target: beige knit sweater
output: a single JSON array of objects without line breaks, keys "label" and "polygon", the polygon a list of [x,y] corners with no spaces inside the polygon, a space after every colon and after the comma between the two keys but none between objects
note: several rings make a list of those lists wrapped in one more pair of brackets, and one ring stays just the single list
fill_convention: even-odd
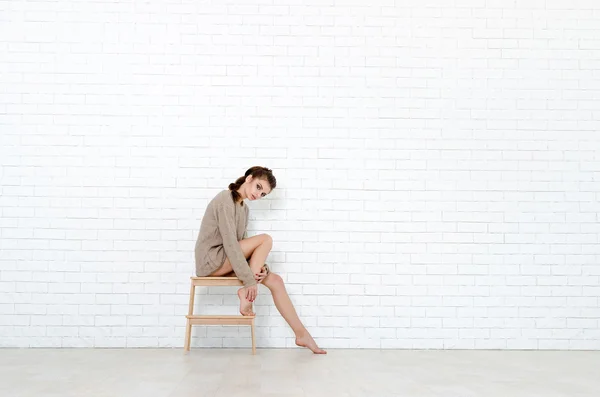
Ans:
[{"label": "beige knit sweater", "polygon": [[238,242],[246,236],[249,214],[249,209],[246,204],[234,203],[230,190],[223,190],[214,197],[209,203],[204,214],[195,247],[196,276],[207,276],[222,266],[226,258],[229,258],[236,276],[243,282],[244,286],[249,286],[257,284],[253,274]]}]

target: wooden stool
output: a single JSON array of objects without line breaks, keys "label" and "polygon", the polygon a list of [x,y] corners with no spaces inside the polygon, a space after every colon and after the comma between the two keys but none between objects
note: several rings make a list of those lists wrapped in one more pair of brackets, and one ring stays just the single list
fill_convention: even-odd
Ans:
[{"label": "wooden stool", "polygon": [[235,276],[229,277],[191,277],[191,283],[189,307],[187,319],[184,351],[190,351],[192,325],[228,325],[232,326],[247,325],[251,326],[252,346],[252,354],[256,354],[255,334],[254,321],[256,316],[230,315],[193,315],[195,291],[195,286],[243,286],[243,283]]}]

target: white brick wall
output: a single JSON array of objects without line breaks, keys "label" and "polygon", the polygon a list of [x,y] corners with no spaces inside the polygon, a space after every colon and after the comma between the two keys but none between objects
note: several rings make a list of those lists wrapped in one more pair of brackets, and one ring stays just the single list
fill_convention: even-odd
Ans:
[{"label": "white brick wall", "polygon": [[[252,204],[250,233],[270,233],[275,241],[270,263],[284,278],[302,319],[324,347],[413,348],[600,349],[600,285],[600,6],[592,0],[538,0],[511,2],[495,0],[330,2],[270,1],[20,1],[0,1],[0,121],[1,135],[0,346],[182,347],[190,275],[193,271],[193,246],[207,201],[253,164],[273,167],[280,185],[268,199]],[[292,335],[263,286],[257,303],[259,347],[293,347]],[[249,346],[248,328],[196,327],[193,346]],[[197,311],[235,313],[237,300],[233,289],[199,289]]]}]

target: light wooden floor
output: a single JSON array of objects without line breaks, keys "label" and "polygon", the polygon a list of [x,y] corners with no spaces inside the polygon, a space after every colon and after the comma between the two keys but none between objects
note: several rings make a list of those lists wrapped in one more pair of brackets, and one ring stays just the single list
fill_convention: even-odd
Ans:
[{"label": "light wooden floor", "polygon": [[475,396],[496,397],[600,397],[600,352],[572,351],[484,351],[330,350],[327,356],[317,356],[304,349],[257,349],[257,355],[252,356],[249,349],[205,349],[195,348],[187,355],[180,349],[0,349],[0,397],[49,397],[54,396],[105,397],[199,397],[206,396],[233,397],[237,396],[290,397],[390,396],[467,397]]}]

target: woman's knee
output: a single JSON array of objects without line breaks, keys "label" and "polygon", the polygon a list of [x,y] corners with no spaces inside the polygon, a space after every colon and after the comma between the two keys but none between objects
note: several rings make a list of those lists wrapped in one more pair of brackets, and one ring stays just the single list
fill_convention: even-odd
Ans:
[{"label": "woman's knee", "polygon": [[262,234],[263,242],[263,244],[266,244],[272,246],[273,242],[273,241],[272,237],[268,234]]},{"label": "woman's knee", "polygon": [[278,274],[274,273],[269,273],[269,275],[267,276],[263,282],[267,287],[271,289],[283,287],[284,285],[283,279]]}]

